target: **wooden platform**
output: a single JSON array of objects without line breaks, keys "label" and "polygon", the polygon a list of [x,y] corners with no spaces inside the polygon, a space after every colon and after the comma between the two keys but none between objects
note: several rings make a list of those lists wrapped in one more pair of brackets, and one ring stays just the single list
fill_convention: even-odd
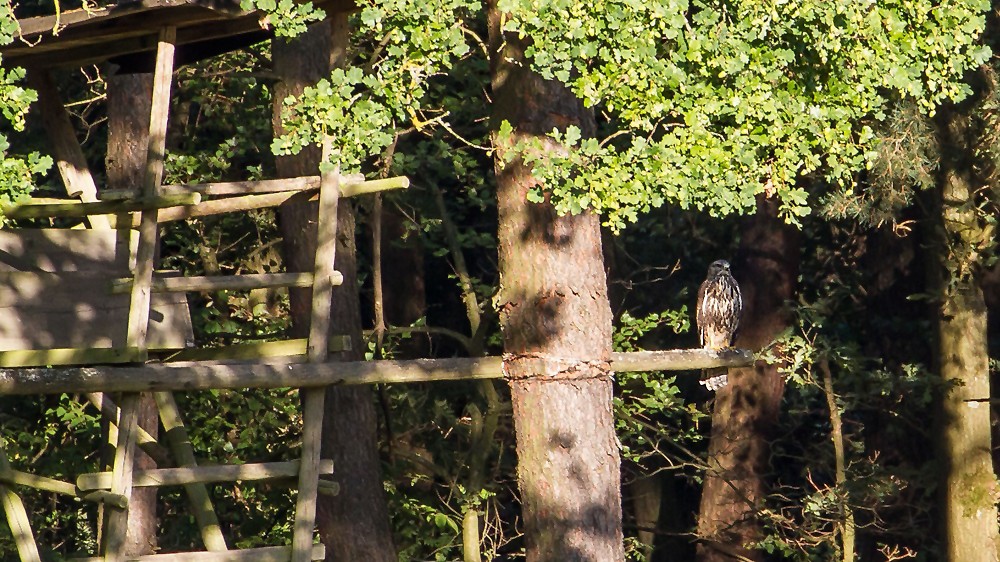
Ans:
[{"label": "wooden platform", "polygon": [[[108,61],[120,65],[125,72],[152,72],[157,46],[157,35],[164,26],[175,26],[177,30],[175,65],[186,64],[272,38],[273,31],[262,29],[258,12],[243,12],[235,0],[144,0],[135,2],[128,2],[93,10],[74,10],[55,15],[19,19],[20,33],[11,44],[0,47],[3,67],[72,68]],[[319,0],[312,3],[327,13],[352,10],[356,7],[351,0]]]}]

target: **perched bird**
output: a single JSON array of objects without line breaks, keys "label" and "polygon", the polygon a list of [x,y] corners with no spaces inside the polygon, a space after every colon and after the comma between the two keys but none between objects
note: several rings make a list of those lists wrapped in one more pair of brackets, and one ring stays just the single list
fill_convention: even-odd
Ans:
[{"label": "perched bird", "polygon": [[[730,272],[730,264],[723,260],[716,260],[709,267],[707,277],[699,287],[696,311],[696,319],[701,345],[706,349],[722,349],[732,347],[735,342],[742,312],[742,297],[740,289]],[[700,384],[713,391],[720,389],[728,384],[728,374],[713,374],[713,370],[708,370]]]}]

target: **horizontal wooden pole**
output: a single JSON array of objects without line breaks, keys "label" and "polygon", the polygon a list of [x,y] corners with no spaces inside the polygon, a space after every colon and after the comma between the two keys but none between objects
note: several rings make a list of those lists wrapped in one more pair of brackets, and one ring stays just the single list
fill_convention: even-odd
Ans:
[{"label": "horizontal wooden pole", "polygon": [[409,188],[410,183],[409,179],[403,176],[377,180],[373,180],[355,183],[342,184],[340,188],[340,197],[350,197],[389,190]]},{"label": "horizontal wooden pole", "polygon": [[[274,287],[313,287],[313,273],[275,273],[273,274],[249,274],[225,276],[160,277],[153,278],[151,288],[153,292],[185,292],[231,290],[247,290]],[[124,294],[131,292],[132,278],[121,278],[112,282],[111,294]],[[335,286],[342,284],[343,276],[337,272],[332,281]]]},{"label": "horizontal wooden pole", "polygon": [[721,350],[699,349],[690,349],[655,351],[647,351],[620,353],[612,353],[612,369],[617,372],[633,372],[667,370],[699,370],[720,367],[737,367],[752,366],[754,362],[754,355],[750,350],[730,348]]},{"label": "horizontal wooden pole", "polygon": [[[221,347],[203,348],[195,348],[179,350],[166,357],[164,361],[217,361],[263,359],[280,357],[305,356],[307,352],[307,338],[266,342],[258,342],[235,344]],[[348,351],[352,349],[350,336],[331,336],[329,344],[329,351],[334,352]]]},{"label": "horizontal wooden pole", "polygon": [[180,206],[195,205],[201,201],[201,195],[197,193],[179,193],[136,200],[118,201],[104,201],[87,203],[77,202],[69,202],[58,204],[37,204],[27,203],[3,205],[2,209],[5,216],[12,219],[52,218],[69,217],[83,217],[94,215],[127,213]]},{"label": "horizontal wooden pole", "polygon": [[115,507],[119,509],[126,509],[128,506],[128,498],[120,494],[112,493],[108,491],[98,490],[87,493],[81,495],[82,498],[89,501],[98,502]]},{"label": "horizontal wooden pole", "polygon": [[304,202],[310,199],[313,193],[289,191],[284,192],[257,194],[211,200],[195,206],[185,207],[174,207],[161,211],[157,217],[157,221],[161,223],[197,217],[275,207],[293,199]]},{"label": "horizontal wooden pole", "polygon": [[112,363],[140,363],[145,361],[147,357],[147,351],[140,348],[58,348],[54,349],[0,351],[0,367],[20,367],[68,365],[86,365]]},{"label": "horizontal wooden pole", "polygon": [[[264,463],[251,463],[240,465],[199,466],[161,469],[138,470],[133,473],[133,487],[153,487],[204,483],[246,481],[255,481],[294,477],[299,474],[300,460]],[[112,483],[112,472],[82,473],[77,479],[77,487],[82,491],[109,489]],[[320,460],[320,474],[333,474],[334,469],[333,460]]]},{"label": "horizontal wooden pole", "polygon": [[[291,546],[276,546],[250,549],[215,552],[197,552],[161,554],[123,557],[126,562],[290,562],[292,550]],[[325,560],[325,547],[321,544],[312,546],[311,561]],[[104,557],[88,557],[86,558],[71,558],[75,562],[105,562]]]},{"label": "horizontal wooden pole", "polygon": [[66,495],[77,496],[76,488],[73,484],[55,479],[44,477],[11,469],[9,470],[0,470],[0,484],[14,484],[50,492]]},{"label": "horizontal wooden pole", "polygon": [[[193,192],[208,196],[232,196],[304,191],[318,189],[320,185],[320,175],[291,178],[235,182],[218,182],[212,183],[163,185],[160,193],[168,194]],[[362,174],[352,174],[341,177],[341,197],[347,197],[387,190],[408,188],[409,180],[406,176],[366,181]],[[134,196],[134,190],[104,190],[98,194],[100,199],[105,201],[128,200]]]},{"label": "horizontal wooden pole", "polygon": [[[133,392],[173,390],[308,387],[345,384],[398,383],[499,378],[503,377],[501,357],[478,358],[425,359],[405,361],[369,361],[302,364],[293,359],[239,364],[180,362],[155,365],[119,367],[100,367],[0,369],[0,394],[34,394],[88,392]],[[619,372],[659,370],[695,370],[725,366],[748,366],[753,364],[752,352],[744,350],[709,350],[697,349],[653,352],[617,353],[613,356],[612,369]]]}]

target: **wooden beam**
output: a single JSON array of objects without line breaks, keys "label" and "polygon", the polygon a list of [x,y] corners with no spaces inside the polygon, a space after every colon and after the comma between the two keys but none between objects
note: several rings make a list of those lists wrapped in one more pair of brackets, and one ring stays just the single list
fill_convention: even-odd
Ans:
[{"label": "wooden beam", "polygon": [[[165,468],[172,467],[175,463],[165,448],[143,428],[138,426],[137,446],[153,459],[158,467]],[[104,393],[86,393],[87,400],[98,409],[103,420],[109,423],[109,433],[117,431],[117,425],[120,418],[120,410],[112,400]]]},{"label": "wooden beam", "polygon": [[[224,482],[269,480],[294,477],[299,474],[301,463],[297,460],[292,461],[261,463],[251,463],[239,465],[200,466],[177,468],[141,470],[135,471],[133,475],[133,487],[153,487]],[[78,476],[76,486],[82,491],[87,491],[110,488],[113,476],[111,472],[84,473]],[[334,474],[333,460],[325,460],[320,465],[320,474]]]},{"label": "wooden beam", "polygon": [[[22,562],[42,562],[31,528],[27,512],[20,497],[8,486],[0,485],[0,503],[2,503],[9,527],[14,539],[15,544]],[[14,471],[10,466],[2,441],[0,439],[0,471],[9,474]]]},{"label": "wooden beam", "polygon": [[[154,395],[168,442],[179,467],[192,469],[198,466],[189,437],[173,395],[168,392],[156,392]],[[206,547],[210,552],[225,552],[229,550],[220,528],[219,522],[206,487],[204,483],[194,482],[185,485],[185,489],[190,501]]]},{"label": "wooden beam", "polygon": [[[147,555],[127,558],[127,562],[288,562],[291,558],[291,546],[275,546],[222,552],[194,552]],[[310,560],[317,561],[325,559],[325,546],[321,545],[312,545]],[[71,558],[75,562],[102,562],[102,558]]]},{"label": "wooden beam", "polygon": [[739,367],[752,366],[754,362],[753,352],[743,349],[728,348],[719,350],[697,349],[654,351],[646,351],[623,353],[612,353],[612,370],[619,372],[633,372],[667,370],[673,371],[682,370],[692,371],[720,367]]},{"label": "wooden beam", "polygon": [[[329,350],[328,345],[330,335],[332,295],[337,241],[337,220],[340,191],[340,168],[326,171],[321,174],[317,226],[317,245],[314,262],[314,277],[307,354],[308,363],[319,364],[326,362]],[[292,542],[292,562],[308,562],[315,529],[316,508],[321,451],[325,393],[326,388],[306,388],[303,412],[302,462],[299,477]],[[322,162],[328,165],[332,147],[332,138],[326,137],[323,142]]]},{"label": "wooden beam", "polygon": [[[40,69],[31,69],[28,74],[29,83],[38,93],[38,102],[43,123],[53,148],[52,152],[68,195],[72,197],[79,197],[83,202],[90,203],[97,202],[97,189],[83,153],[68,115],[48,72]],[[108,230],[112,227],[109,217],[102,215],[93,215],[88,217],[92,229]]]},{"label": "wooden beam", "polygon": [[[138,423],[138,408],[139,396],[136,392],[122,395],[117,445],[113,465],[113,474],[109,492],[115,495],[124,497],[126,501],[130,499],[132,487],[132,478],[134,463],[134,455]],[[124,552],[128,522],[128,509],[119,508],[110,510],[107,514],[107,529],[104,550],[104,562],[121,562],[124,558]]]},{"label": "wooden beam", "polygon": [[137,348],[57,348],[53,349],[19,350],[0,351],[0,367],[14,367],[78,365],[117,363],[140,363],[146,361],[147,351]]},{"label": "wooden beam", "polygon": [[350,197],[390,190],[408,188],[410,184],[409,178],[403,176],[377,180],[373,180],[356,183],[347,184],[341,186],[340,197]]},{"label": "wooden beam", "polygon": [[81,495],[82,499],[98,503],[102,503],[108,506],[114,507],[120,510],[124,510],[128,509],[129,499],[122,495],[116,494],[106,491],[100,490]]},{"label": "wooden beam", "polygon": [[[230,290],[247,290],[261,288],[284,287],[311,287],[313,283],[313,273],[277,273],[275,274],[249,274],[226,276],[159,277],[152,280],[151,289],[154,293],[175,292],[192,292]],[[133,279],[127,278],[121,278],[112,282],[111,294],[121,294],[130,292]],[[334,285],[341,285],[344,279],[339,272],[335,272],[332,281]]]},{"label": "wooden beam", "polygon": [[8,485],[19,485],[54,493],[77,497],[77,492],[75,486],[68,482],[28,473],[11,469],[9,468],[0,468],[0,483]]},{"label": "wooden beam", "polygon": [[[299,339],[265,342],[256,342],[236,344],[221,347],[207,348],[196,348],[180,350],[170,354],[163,361],[215,361],[252,360],[296,356],[300,356],[304,363],[309,340],[303,338]],[[352,349],[351,336],[331,336],[329,345],[331,351],[348,351]]]},{"label": "wooden beam", "polygon": [[[166,133],[168,121],[176,36],[176,27],[169,26],[161,29],[157,50],[156,67],[154,73],[151,112],[146,165],[139,195],[140,200],[157,197],[162,179],[165,154]],[[142,211],[140,220],[139,243],[129,309],[127,339],[129,347],[146,347],[151,292],[150,288],[155,252],[158,242],[157,219],[157,208]]]},{"label": "wooden beam", "polygon": [[[503,378],[502,359],[498,357],[472,358],[426,359],[403,361],[365,361],[338,363],[302,364],[293,359],[241,364],[172,363],[131,367],[83,367],[54,369],[0,369],[0,394],[43,394],[52,393],[218,389],[307,387],[334,384],[398,383]],[[612,356],[612,370],[622,372],[653,370],[687,370],[692,372],[707,368],[726,366],[749,366],[753,364],[753,354],[745,350],[720,351],[696,349],[657,352],[617,353]]]},{"label": "wooden beam", "polygon": [[[170,184],[162,186],[163,193],[174,193],[195,192],[211,196],[228,196],[305,191],[319,189],[321,180],[320,176],[301,176],[303,177],[233,182],[220,182],[193,184]],[[120,200],[129,199],[134,196],[134,190],[105,190],[98,195],[103,200]],[[364,175],[360,174],[352,174],[345,176],[341,176],[341,184],[365,183]]]},{"label": "wooden beam", "polygon": [[57,204],[35,204],[30,202],[22,203],[4,204],[2,208],[3,214],[11,219],[63,218],[68,217],[80,218],[94,215],[115,214],[143,211],[144,212],[153,211],[157,209],[198,204],[201,200],[201,195],[196,193],[182,193],[155,197],[145,197],[130,201],[100,201],[91,203],[77,202],[68,202]]}]

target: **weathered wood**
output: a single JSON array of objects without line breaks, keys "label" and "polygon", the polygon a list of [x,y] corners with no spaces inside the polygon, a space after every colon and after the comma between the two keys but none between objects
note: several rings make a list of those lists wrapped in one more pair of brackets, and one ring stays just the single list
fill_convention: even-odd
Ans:
[{"label": "weathered wood", "polygon": [[[317,242],[314,265],[314,279],[307,354],[308,362],[315,364],[324,363],[328,358],[331,317],[331,303],[336,252],[337,222],[337,210],[340,193],[339,169],[322,172],[318,207]],[[305,389],[303,420],[302,461],[299,479],[292,543],[292,562],[308,562],[315,528],[324,402],[326,390],[322,388]],[[328,162],[332,142],[331,138],[325,138],[323,144],[323,160]]]},{"label": "weathered wood", "polygon": [[[147,555],[127,558],[127,562],[288,562],[291,558],[291,546],[275,546],[222,552],[196,552]],[[309,560],[316,561],[325,559],[325,547],[320,544],[312,546]],[[102,562],[103,558],[72,558],[76,562]]]},{"label": "weathered wood", "polygon": [[[165,468],[173,466],[174,462],[166,449],[142,427],[138,425],[137,446],[141,449],[155,461],[158,467]],[[109,423],[114,432],[117,432],[117,424],[120,417],[120,411],[116,404],[104,393],[86,393],[87,400],[98,409],[103,420]]]},{"label": "weathered wood", "polygon": [[82,495],[81,498],[90,501],[104,504],[118,509],[119,510],[126,510],[129,505],[129,498],[119,494],[115,494],[107,491],[95,491]]},{"label": "weathered wood", "polygon": [[[27,512],[19,496],[7,486],[0,485],[0,501],[3,505],[9,527],[22,562],[40,562],[41,560],[31,528]],[[2,441],[0,439],[0,471],[6,474],[14,472],[9,463]]]},{"label": "weathered wood", "polygon": [[350,197],[390,190],[408,188],[410,184],[409,178],[404,176],[388,178],[378,180],[373,180],[356,183],[352,183],[341,185],[340,193],[340,197]]},{"label": "weathered wood", "polygon": [[0,468],[0,483],[10,485],[19,485],[50,492],[72,496],[77,496],[76,488],[73,484],[59,480],[15,470],[8,468]]},{"label": "weathered wood", "polygon": [[[112,295],[107,291],[111,280],[120,276],[124,271],[107,270],[103,271],[73,271],[64,273],[0,271],[0,350],[31,350],[85,348],[129,348],[124,328],[127,324],[130,299],[129,295]],[[183,349],[194,345],[193,331],[185,296],[181,293],[153,294],[151,320],[148,324],[146,347],[153,349]],[[42,362],[35,365],[56,364]]]},{"label": "weathered wood", "polygon": [[71,365],[83,365],[117,363],[128,363],[145,362],[147,355],[147,351],[137,348],[57,348],[53,349],[18,350],[0,351],[0,367],[17,367]]},{"label": "weathered wood", "polygon": [[6,486],[0,485],[0,497],[2,501],[8,524],[13,535],[21,562],[42,562],[30,525],[30,521],[22,501],[16,493]]},{"label": "weathered wood", "polygon": [[[157,197],[162,178],[165,154],[166,132],[168,120],[176,35],[176,28],[169,26],[161,29],[157,50],[156,65],[154,75],[149,137],[145,172],[139,193],[139,200]],[[145,347],[148,326],[151,294],[150,287],[155,251],[158,242],[157,221],[157,208],[142,211],[140,221],[139,244],[129,309],[127,339],[129,346]],[[200,194],[194,194],[200,199]]]},{"label": "weathered wood", "polygon": [[[154,293],[167,292],[190,292],[232,290],[248,290],[260,288],[283,287],[308,287],[313,285],[313,273],[277,273],[275,274],[249,274],[226,276],[159,277],[152,280],[151,289]],[[111,290],[112,294],[121,294],[129,292],[133,280],[125,277],[112,282]],[[343,281],[343,277],[336,271],[332,278],[332,285],[340,285]]]},{"label": "weathered wood", "polygon": [[[154,487],[203,483],[269,480],[294,477],[299,474],[301,464],[299,460],[264,463],[251,463],[240,465],[200,466],[179,468],[140,470],[133,472],[133,487]],[[87,491],[111,488],[113,474],[109,472],[98,472],[78,475],[76,486],[82,491]],[[333,474],[334,470],[333,461],[321,461],[319,470],[320,474]],[[4,481],[0,472],[0,482]]]},{"label": "weathered wood", "polygon": [[[320,188],[320,176],[301,176],[303,177],[233,182],[223,182],[192,184],[171,184],[162,186],[163,193],[197,192],[206,195],[216,196],[225,195],[246,195],[285,192],[292,192],[313,190]],[[134,196],[134,190],[105,190],[100,193],[99,197],[103,200],[120,200],[129,199]],[[365,179],[362,174],[353,174],[341,177],[341,185],[364,183]]]},{"label": "weathered wood", "polygon": [[[123,497],[127,500],[131,496],[135,446],[138,426],[138,414],[137,410],[139,395],[135,393],[129,393],[122,396],[117,445],[114,459],[112,480],[110,488],[111,493]],[[104,562],[117,562],[123,560],[127,525],[127,509],[111,509],[107,514],[107,529],[104,550]]]},{"label": "weathered wood", "polygon": [[190,194],[183,193],[153,197],[146,197],[129,201],[68,202],[57,204],[37,204],[30,202],[22,203],[2,204],[2,210],[4,215],[11,219],[66,218],[79,218],[98,215],[153,211],[157,209],[180,206],[197,205],[201,200],[201,195],[196,193]]},{"label": "weathered wood", "polygon": [[24,229],[0,230],[0,271],[38,271],[53,272],[98,271],[127,271],[131,269],[130,256],[134,254],[139,238],[131,234],[128,244],[117,245],[116,234],[106,231],[45,228],[47,229]]},{"label": "weathered wood", "polygon": [[[319,189],[322,176],[300,176],[302,177],[236,182],[227,182],[192,184],[174,184],[161,186],[164,194],[195,192],[211,196],[227,196],[264,194],[307,191]],[[363,194],[395,189],[409,188],[409,179],[404,176],[375,180],[365,180],[363,174],[351,174],[346,176],[340,175],[341,192],[340,197],[350,197]],[[107,201],[131,199],[134,195],[134,190],[104,190],[99,195],[99,199]]]},{"label": "weathered wood", "polygon": [[[307,351],[308,339],[303,338],[283,341],[245,343],[213,348],[196,348],[181,350],[166,357],[165,361],[214,361],[262,359],[279,357],[300,356],[304,362]],[[350,336],[332,336],[328,345],[331,352],[347,351],[352,348]]]},{"label": "weathered wood", "polygon": [[[67,112],[59,97],[58,92],[47,71],[33,68],[28,74],[29,83],[37,92],[42,121],[53,148],[53,156],[69,197],[78,197],[84,202],[90,203],[97,202],[97,189]],[[91,228],[109,230],[111,226],[108,216],[94,215],[89,217]]]},{"label": "weathered wood", "polygon": [[[235,364],[175,363],[137,367],[90,367],[39,369],[0,369],[0,394],[47,394],[52,393],[136,391],[306,387],[345,384],[398,383],[499,378],[503,377],[501,357],[426,359],[403,361],[368,361],[341,363],[302,364],[293,359],[276,360],[266,363]],[[662,360],[648,361],[647,352],[639,352],[643,362],[629,365],[630,354],[615,354],[611,366],[613,371],[626,372],[645,370],[683,370],[708,368],[720,366],[711,350],[678,350],[674,352],[663,352]],[[704,354],[705,362],[694,362],[690,357]],[[679,363],[673,358],[674,353],[685,359]]]},{"label": "weathered wood", "polygon": [[[189,437],[172,394],[168,392],[156,392],[154,395],[168,442],[179,467],[186,468],[194,468],[198,466]],[[194,482],[184,486],[190,501],[206,547],[210,552],[228,552],[228,547],[224,538],[206,486],[202,483]]]},{"label": "weathered wood", "polygon": [[620,372],[628,372],[666,370],[698,370],[716,367],[737,367],[752,366],[754,362],[754,355],[750,350],[732,348],[719,350],[697,349],[657,351],[647,351],[623,353],[612,353],[612,370]]}]

